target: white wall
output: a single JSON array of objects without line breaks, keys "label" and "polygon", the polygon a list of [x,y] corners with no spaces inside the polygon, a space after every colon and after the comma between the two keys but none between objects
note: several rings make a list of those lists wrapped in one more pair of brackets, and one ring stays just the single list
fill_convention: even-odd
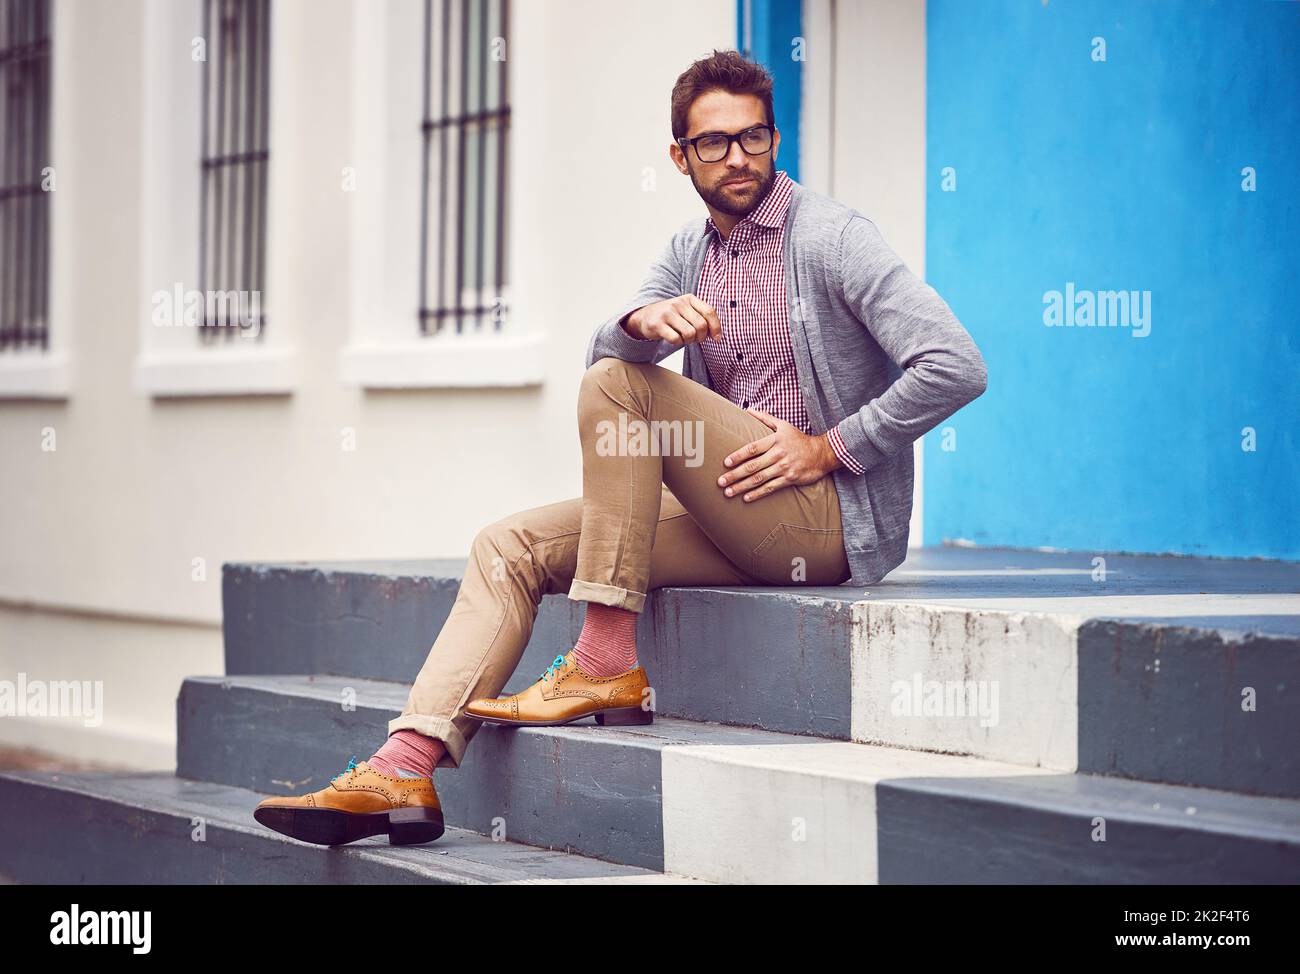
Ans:
[{"label": "white wall", "polygon": [[[291,395],[154,398],[134,390],[147,287],[145,213],[170,210],[145,180],[145,0],[61,3],[54,42],[56,79],[53,315],[72,364],[66,400],[0,400],[0,678],[104,680],[105,720],[96,728],[18,718],[0,719],[0,741],[42,746],[75,756],[165,767],[174,761],[174,700],[182,676],[220,671],[220,565],[229,560],[462,556],[480,525],[519,509],[581,493],[580,456],[573,418],[589,332],[632,293],[669,234],[702,208],[690,184],[669,163],[669,94],[676,75],[698,56],[735,43],[734,2],[670,0],[615,4],[590,0],[516,1],[512,25],[512,105],[518,129],[538,134],[513,152],[513,293],[518,316],[545,336],[543,382],[528,388],[365,391],[340,382],[339,350],[348,343],[355,295],[349,250],[354,212],[338,178],[354,153],[352,6],[347,0],[275,0],[272,156],[275,162],[268,300],[281,336],[296,350]],[[197,234],[196,215],[170,207],[180,232]],[[355,453],[340,448],[345,427],[356,432]],[[55,430],[57,450],[41,450],[44,429]],[[194,559],[204,559],[207,577],[194,580]]]},{"label": "white wall", "polygon": [[[877,224],[883,237],[917,276],[925,277],[926,82],[926,6],[924,0],[804,0],[804,29],[809,51],[804,71],[802,150],[802,182],[858,209]],[[914,547],[922,544],[923,453],[919,439],[914,448],[916,474],[909,544]]]}]

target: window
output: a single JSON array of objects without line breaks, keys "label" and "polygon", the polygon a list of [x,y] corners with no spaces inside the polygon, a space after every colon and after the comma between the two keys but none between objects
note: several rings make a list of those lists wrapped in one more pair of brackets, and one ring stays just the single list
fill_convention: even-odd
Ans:
[{"label": "window", "polygon": [[199,290],[204,297],[204,312],[199,334],[205,343],[231,339],[242,327],[261,340],[265,326],[263,295],[267,204],[270,0],[203,0],[203,35],[209,41],[202,82]]},{"label": "window", "polygon": [[0,0],[0,217],[0,352],[15,349],[48,350],[49,202],[45,181],[49,158],[50,126],[50,5],[48,0]]},{"label": "window", "polygon": [[381,4],[353,4],[351,145],[342,175],[349,180],[350,338],[339,354],[341,380],[365,389],[524,388],[544,383],[548,334],[530,316],[537,287],[536,266],[509,252],[542,235],[534,226],[512,229],[508,200],[521,198],[515,187],[536,185],[535,173],[510,163],[512,139],[531,145],[543,141],[547,116],[541,84],[528,85],[521,72],[541,81],[543,67],[518,57],[507,70],[507,30],[525,38],[544,32],[552,16],[543,4],[508,5],[508,0],[388,0]]},{"label": "window", "polygon": [[[266,0],[140,0],[141,125],[139,342],[133,369],[135,390],[152,397],[291,395],[300,381],[292,323],[278,300],[268,319],[265,293],[278,294],[286,248],[276,245],[277,221],[273,204],[283,162],[268,151],[282,141],[277,124],[273,73],[284,49],[299,50],[295,18],[281,22],[275,4]],[[59,305],[55,303],[55,341],[59,340]],[[55,199],[56,231],[61,200]]]},{"label": "window", "polygon": [[508,0],[424,0],[424,28],[419,310],[421,335],[500,333],[506,312],[507,143],[509,117],[507,63]]}]

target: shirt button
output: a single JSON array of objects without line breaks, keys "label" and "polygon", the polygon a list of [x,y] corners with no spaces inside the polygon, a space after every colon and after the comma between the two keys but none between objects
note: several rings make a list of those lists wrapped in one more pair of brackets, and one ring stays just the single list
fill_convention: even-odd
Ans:
[{"label": "shirt button", "polygon": [[733,248],[730,252],[730,256],[734,258],[738,256],[738,251],[734,249]]},{"label": "shirt button", "polygon": [[743,360],[743,353],[739,352],[738,351],[736,355],[737,361],[739,361]]},{"label": "shirt button", "polygon": [[748,408],[749,406],[749,399],[745,399],[742,404],[742,408]]},{"label": "shirt button", "polygon": [[733,308],[737,306],[737,302],[735,300],[731,300],[729,306]]}]

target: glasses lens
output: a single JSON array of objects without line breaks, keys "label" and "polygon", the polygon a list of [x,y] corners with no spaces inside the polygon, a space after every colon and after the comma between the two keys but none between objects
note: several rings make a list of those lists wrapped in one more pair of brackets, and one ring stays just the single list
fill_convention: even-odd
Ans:
[{"label": "glasses lens", "polygon": [[771,144],[771,132],[764,127],[750,130],[743,134],[741,140],[742,146],[749,154],[760,154],[767,151]]},{"label": "glasses lens", "polygon": [[695,143],[698,154],[702,161],[709,162],[717,161],[723,158],[726,154],[729,144],[728,140],[721,136],[706,136]]}]

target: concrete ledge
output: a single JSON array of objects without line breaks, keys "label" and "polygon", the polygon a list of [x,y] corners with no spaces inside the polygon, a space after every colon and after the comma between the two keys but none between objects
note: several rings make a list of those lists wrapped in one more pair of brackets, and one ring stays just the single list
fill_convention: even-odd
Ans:
[{"label": "concrete ledge", "polygon": [[340,378],[344,383],[373,389],[408,389],[464,387],[504,388],[541,386],[545,374],[542,355],[545,348],[545,337],[537,334],[505,334],[501,335],[432,337],[420,340],[388,344],[352,344],[339,351]]},{"label": "concrete ledge", "polygon": [[136,391],[154,397],[178,397],[268,395],[287,395],[293,393],[298,381],[295,348],[257,347],[246,341],[244,346],[200,348],[185,352],[149,352],[139,355],[134,366],[134,384]]},{"label": "concrete ledge", "polygon": [[67,354],[17,349],[7,351],[0,358],[0,401],[8,399],[28,399],[67,400],[71,394],[72,376],[71,364]]},{"label": "concrete ledge", "polygon": [[[1265,795],[1300,797],[1300,657],[1300,567],[1290,563],[924,548],[873,588],[666,588],[651,592],[637,631],[641,658],[656,689],[657,713],[821,737],[969,755],[1065,772],[1077,770]],[[232,673],[348,672],[406,683],[417,672],[454,602],[463,561],[228,565],[225,569],[227,668]],[[543,599],[533,636],[507,692],[529,685],[556,653],[569,650],[581,629],[582,606],[558,594]]]}]

